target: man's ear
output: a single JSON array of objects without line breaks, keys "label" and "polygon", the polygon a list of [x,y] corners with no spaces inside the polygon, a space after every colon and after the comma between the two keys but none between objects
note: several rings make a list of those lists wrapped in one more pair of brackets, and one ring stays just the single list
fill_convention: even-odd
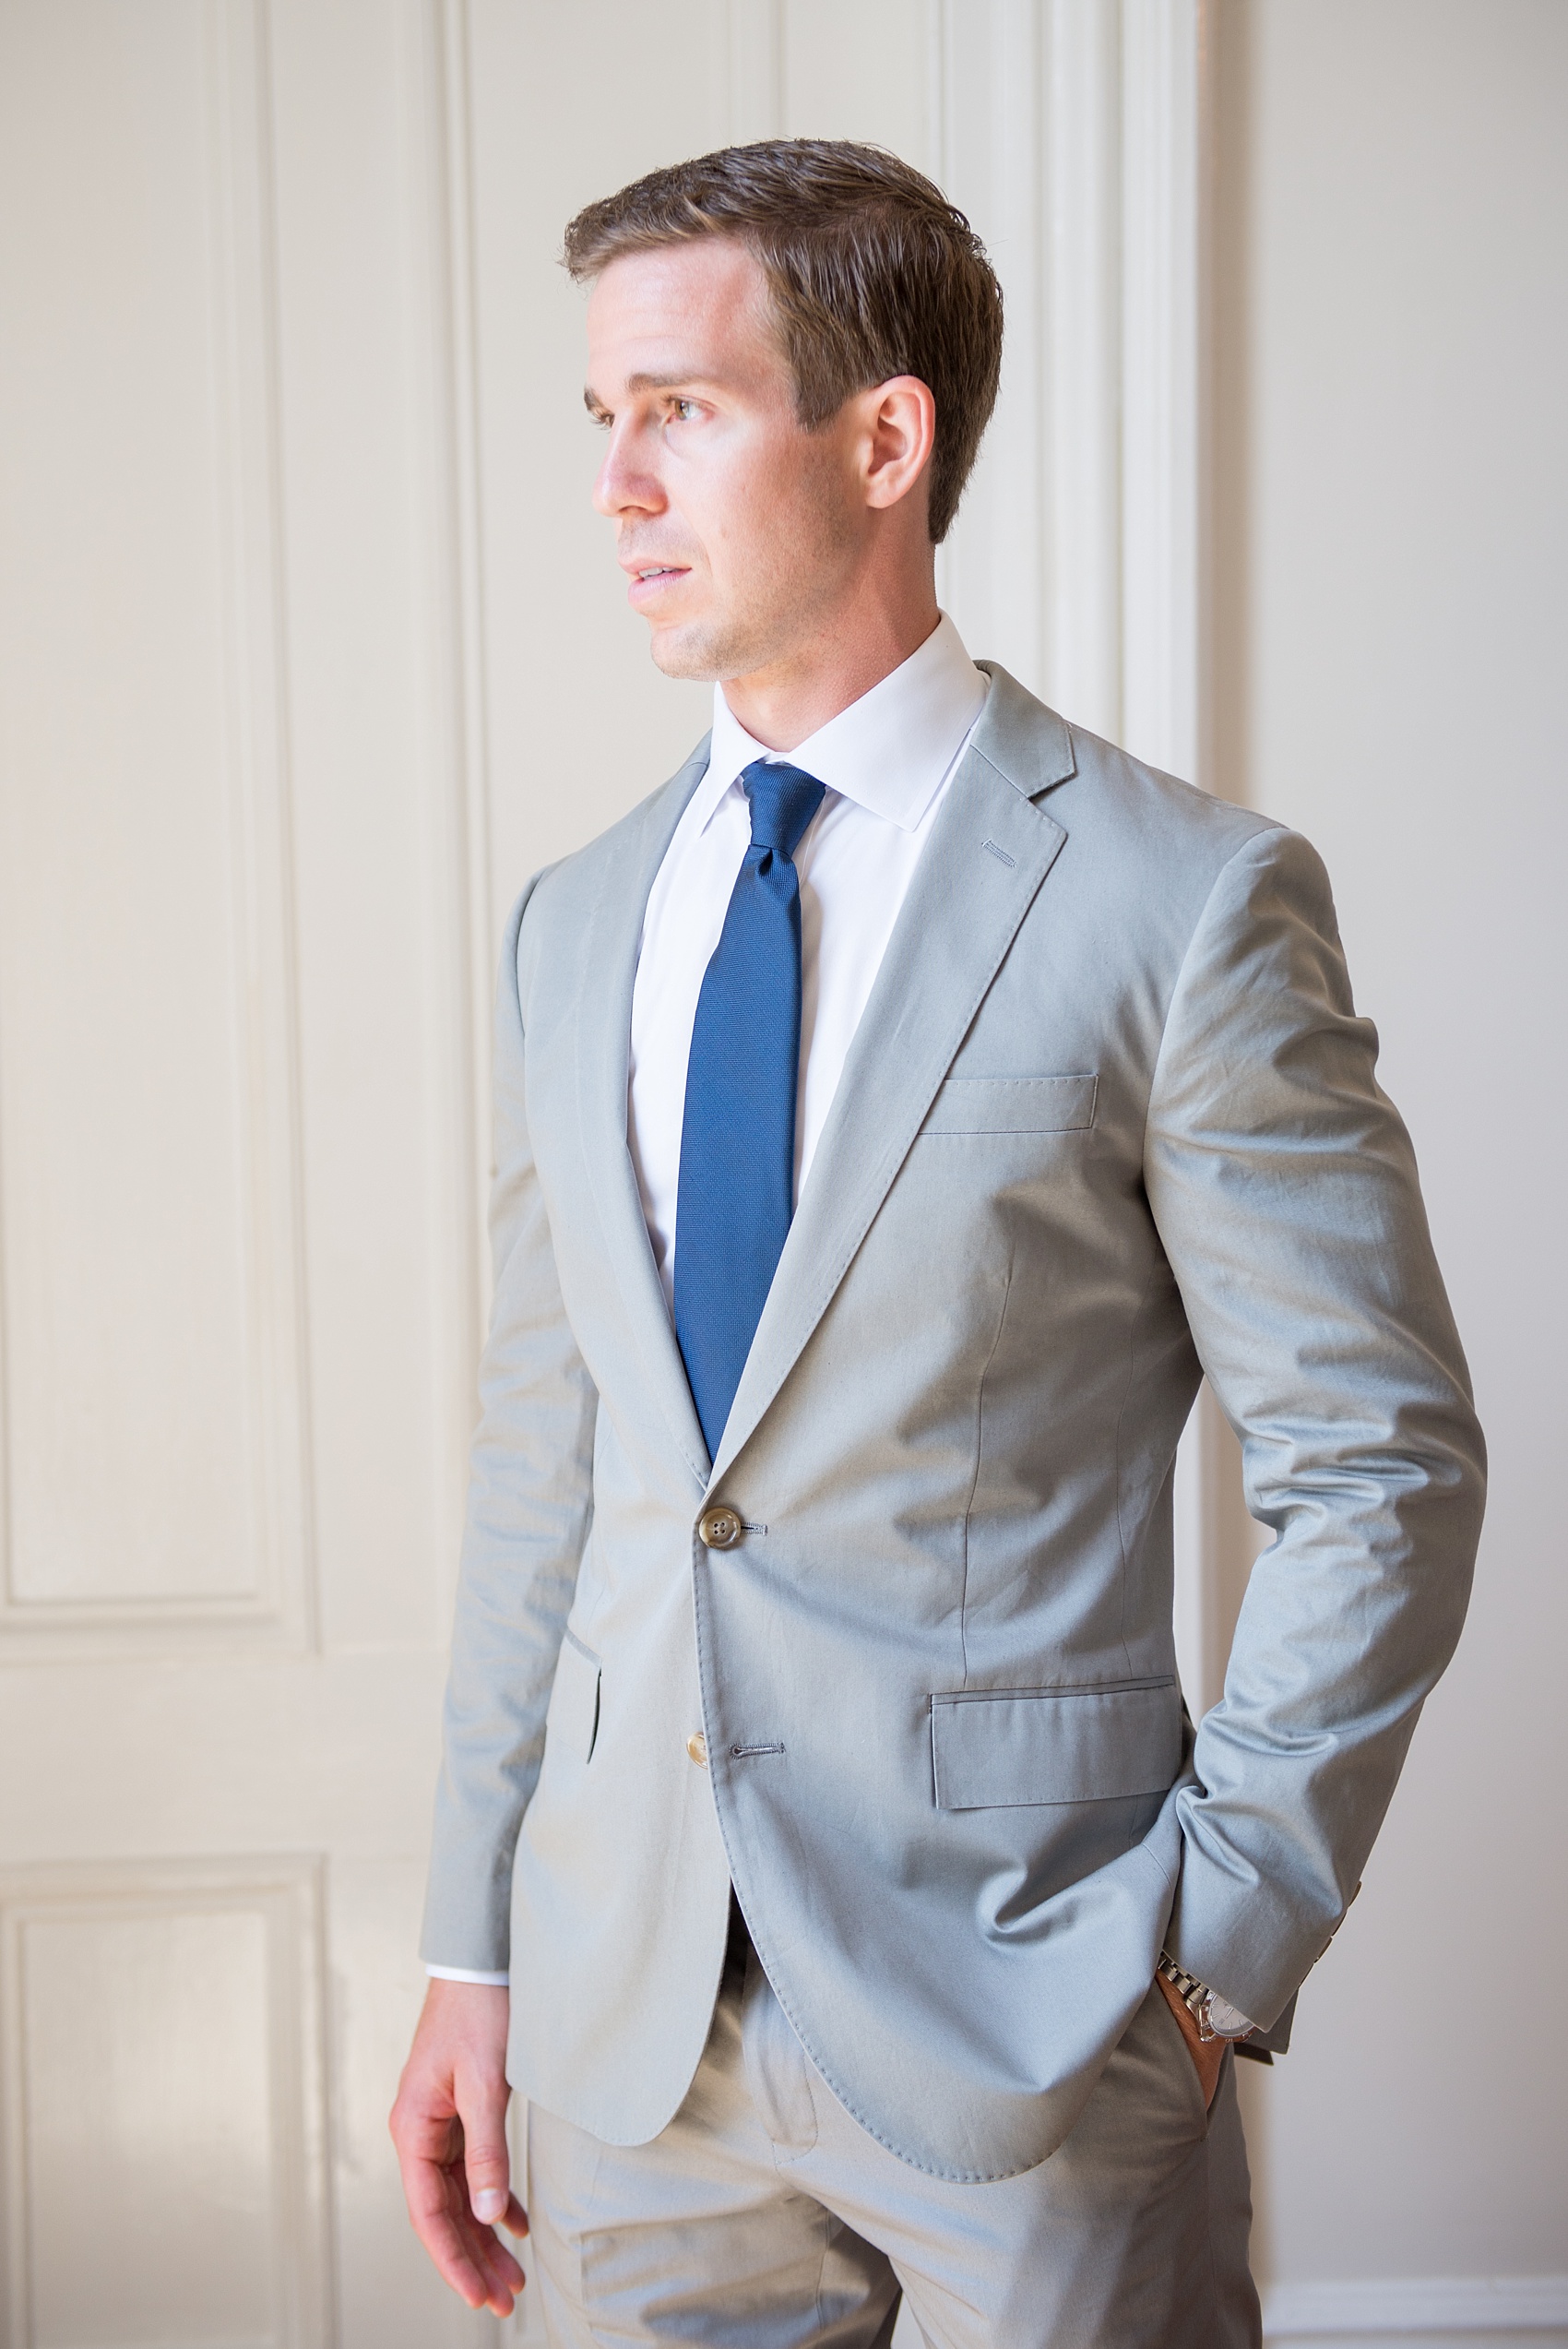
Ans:
[{"label": "man's ear", "polygon": [[862,405],[861,449],[865,499],[869,507],[890,508],[907,498],[926,475],[935,445],[935,400],[930,388],[917,376],[900,375],[858,395]]}]

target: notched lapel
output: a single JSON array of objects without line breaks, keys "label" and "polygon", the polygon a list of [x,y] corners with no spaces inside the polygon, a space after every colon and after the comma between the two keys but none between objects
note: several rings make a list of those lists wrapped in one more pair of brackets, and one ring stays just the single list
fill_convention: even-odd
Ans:
[{"label": "notched lapel", "polygon": [[977,663],[992,679],[992,687],[973,744],[1026,798],[1036,799],[1077,771],[1071,732],[1064,721],[1031,695],[998,663],[983,661]]},{"label": "notched lapel", "polygon": [[708,1481],[707,1453],[650,1245],[627,1136],[631,1009],[642,924],[649,892],[681,815],[708,765],[706,737],[680,773],[647,803],[633,862],[623,887],[600,893],[591,919],[576,1008],[576,1064],[581,1144],[608,1256],[647,1377],[699,1489]]},{"label": "notched lapel", "polygon": [[917,870],[853,1043],[751,1350],[709,1482],[717,1485],[769,1406],[814,1330],[868,1231],[1031,903],[1068,835],[1033,799],[1075,770],[1069,730],[1002,671],[995,670],[986,710],[957,771]]}]

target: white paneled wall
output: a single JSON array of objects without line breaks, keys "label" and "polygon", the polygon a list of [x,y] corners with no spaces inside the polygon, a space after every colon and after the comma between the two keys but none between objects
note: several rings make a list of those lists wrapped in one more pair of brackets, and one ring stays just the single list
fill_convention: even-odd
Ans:
[{"label": "white paneled wall", "polygon": [[[383,2121],[421,1985],[412,1950],[483,1279],[489,996],[500,920],[528,873],[596,832],[671,771],[706,724],[707,692],[657,675],[588,498],[599,446],[580,407],[582,299],[557,265],[564,219],[643,168],[733,138],[784,131],[879,138],[942,177],[992,246],[1009,305],[1004,397],[941,578],[965,635],[1084,724],[1314,830],[1330,851],[1372,1008],[1382,993],[1504,1468],[1493,1599],[1423,1737],[1361,1903],[1302,2008],[1300,2053],[1250,2090],[1272,2322],[1279,2340],[1568,2338],[1561,2083],[1549,2013],[1563,1926],[1548,1795],[1566,1775],[1542,1675],[1562,1630],[1535,1428],[1550,1377],[1515,1355],[1547,1210],[1540,1181],[1515,1174],[1509,1248],[1491,1243],[1475,1070],[1494,1103],[1527,1102],[1546,1000],[1547,851],[1514,865],[1473,839],[1538,840],[1557,752],[1539,709],[1562,482],[1538,459],[1563,348],[1534,322],[1562,188],[1542,125],[1563,88],[1562,11],[1518,0],[697,0],[679,16],[621,0],[5,0],[0,22],[0,2342],[6,2349],[428,2348],[494,2338],[430,2279],[403,2224]],[[1200,1413],[1179,1478],[1183,1676],[1212,1698],[1250,1545],[1227,1430]],[[1494,342],[1514,405],[1515,470],[1466,474],[1454,553],[1431,517],[1495,411]],[[1493,2049],[1430,1955],[1446,1937],[1515,2028]],[[1379,503],[1405,454],[1407,414],[1420,419],[1429,505]],[[1450,696],[1464,726],[1406,733],[1388,719]],[[1506,785],[1482,753],[1493,709],[1508,716]],[[1487,578],[1488,627],[1455,579]]]},{"label": "white paneled wall", "polygon": [[445,11],[429,0],[7,0],[0,23],[0,1353],[4,1365],[0,1685],[0,2334],[7,2349],[466,2342],[487,2336],[431,2277],[403,2223],[384,2116],[422,1985],[413,1952],[479,1311],[478,1164],[487,1119],[476,1064],[474,886],[484,805],[472,733],[473,435],[464,441],[466,222]]}]

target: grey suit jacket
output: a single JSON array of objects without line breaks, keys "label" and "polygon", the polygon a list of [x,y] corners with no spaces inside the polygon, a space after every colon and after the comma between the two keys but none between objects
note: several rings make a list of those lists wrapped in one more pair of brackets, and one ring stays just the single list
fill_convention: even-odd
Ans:
[{"label": "grey suit jacket", "polygon": [[[707,751],[609,833],[531,884],[508,932],[498,1000],[494,1317],[484,1357],[423,1950],[436,1963],[512,1971],[511,2079],[529,2097],[612,2142],[652,2138],[683,2102],[704,2045],[721,1970],[731,1878],[770,1981],[820,2073],[870,2132],[912,2164],[956,2180],[1011,2175],[1052,2152],[1146,1990],[1160,1947],[1263,2024],[1280,2016],[1352,1897],[1426,1695],[1452,1651],[1466,1604],[1483,1496],[1482,1447],[1403,1126],[1374,1079],[1375,1031],[1354,1012],[1324,868],[1300,836],[1151,771],[1055,716],[998,671],[914,878],[811,1170],[716,1462],[708,1463],[646,1233],[625,1136],[630,999],[646,896]],[[1249,1506],[1276,1537],[1251,1577],[1221,1704],[1187,1729],[1172,1649],[1171,1463],[1203,1370],[1242,1440]],[[707,1499],[733,1504],[748,1529],[731,1551],[705,1549],[695,1530]]]}]

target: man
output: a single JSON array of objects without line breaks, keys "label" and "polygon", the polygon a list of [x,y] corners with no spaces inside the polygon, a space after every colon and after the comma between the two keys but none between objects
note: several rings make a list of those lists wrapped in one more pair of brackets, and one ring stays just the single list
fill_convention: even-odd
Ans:
[{"label": "man", "polygon": [[[1057,718],[995,666],[974,666],[935,602],[932,568],[996,394],[1001,296],[968,225],[913,171],[870,149],[804,141],[732,150],[650,176],[572,223],[566,257],[589,295],[588,403],[608,436],[596,495],[665,672],[715,680],[714,730],[679,775],[600,841],[532,882],[507,934],[498,1003],[494,1317],[484,1362],[424,1947],[434,1978],[393,2118],[415,2225],[469,2305],[509,2309],[522,2275],[492,2226],[525,2227],[503,2135],[508,2080],[528,2100],[526,2197],[552,2343],[884,2343],[902,2296],[941,2349],[1256,2343],[1232,2043],[1282,2046],[1294,1994],[1352,1899],[1420,1710],[1459,1631],[1481,1510],[1481,1446],[1402,1127],[1374,1081],[1375,1034],[1354,1012],[1322,865],[1299,837],[1149,770]],[[1202,1370],[1243,1438],[1250,1507],[1275,1533],[1242,1607],[1224,1699],[1193,1734],[1176,1681],[1171,1630],[1171,1469]]]}]

